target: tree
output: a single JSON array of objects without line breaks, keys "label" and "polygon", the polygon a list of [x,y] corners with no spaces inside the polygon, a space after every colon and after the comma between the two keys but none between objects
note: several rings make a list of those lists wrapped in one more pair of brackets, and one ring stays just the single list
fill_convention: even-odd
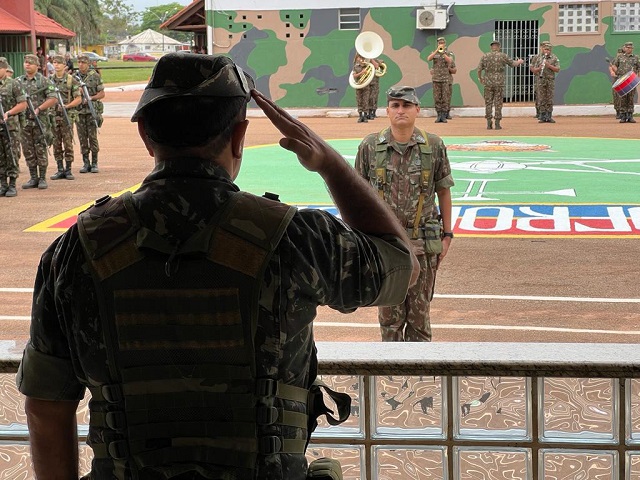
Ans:
[{"label": "tree", "polygon": [[159,32],[183,43],[187,43],[191,40],[193,35],[188,32],[177,32],[159,28],[161,24],[174,15],[184,7],[176,2],[146,8],[141,17],[140,29],[143,31],[147,29],[151,29]]},{"label": "tree", "polygon": [[99,32],[98,24],[101,16],[99,7],[98,0],[35,0],[35,9],[41,13],[73,31],[87,42],[91,43],[97,39]]},{"label": "tree", "polygon": [[100,24],[105,43],[109,40],[121,40],[125,38],[129,35],[135,34],[139,32],[139,27],[135,22],[140,15],[134,11],[132,6],[124,2],[124,0],[100,0],[100,5],[102,12],[102,16]]}]

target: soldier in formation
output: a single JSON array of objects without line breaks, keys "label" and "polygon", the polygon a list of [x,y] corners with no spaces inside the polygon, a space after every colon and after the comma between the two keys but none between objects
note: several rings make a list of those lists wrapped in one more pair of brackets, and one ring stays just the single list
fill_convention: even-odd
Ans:
[{"label": "soldier in formation", "polygon": [[80,83],[81,88],[85,85],[87,94],[89,98],[85,98],[83,93],[82,103],[78,107],[78,117],[76,125],[83,163],[80,173],[99,173],[98,158],[99,149],[98,130],[102,123],[102,114],[104,109],[101,99],[105,97],[104,86],[100,74],[90,68],[89,57],[82,55],[78,57],[78,72],[77,77]]},{"label": "soldier in formation", "polygon": [[437,267],[446,255],[453,237],[452,229],[451,188],[454,184],[445,145],[439,137],[425,132],[415,127],[416,119],[420,111],[419,100],[413,87],[403,86],[389,89],[387,93],[387,113],[391,126],[378,133],[371,134],[364,138],[358,149],[354,167],[376,190],[389,206],[407,232],[420,265],[420,275],[417,283],[409,289],[406,299],[399,305],[379,307],[378,317],[383,341],[431,341],[430,305],[433,295]]},{"label": "soldier in formation", "polygon": [[[633,54],[633,50],[634,46],[632,42],[626,42],[623,46],[623,52],[614,59],[609,68],[611,76],[614,80],[618,80],[630,72],[633,72],[637,75],[640,71],[640,60],[637,55]],[[636,93],[635,88],[620,98],[620,123],[637,123],[633,117],[634,109],[634,100]]]},{"label": "soldier in formation", "polygon": [[523,59],[511,59],[504,53],[500,51],[501,45],[497,40],[493,40],[490,45],[491,51],[483,55],[477,69],[477,73],[479,82],[484,85],[485,116],[487,123],[487,129],[493,129],[492,119],[495,119],[495,128],[498,130],[502,128],[501,124],[505,79],[505,67],[509,66],[514,68],[524,63]]},{"label": "soldier in formation", "polygon": [[541,43],[541,50],[539,54],[533,57],[530,63],[530,70],[537,79],[535,93],[537,110],[539,123],[556,123],[552,117],[555,88],[555,76],[560,70],[560,66],[558,58],[552,51],[552,44],[546,41]]},{"label": "soldier in formation", "polygon": [[39,72],[39,61],[37,55],[27,54],[24,60],[24,66],[25,74],[19,77],[19,81],[27,99],[28,108],[25,113],[25,120],[22,130],[21,139],[22,149],[29,172],[31,178],[21,187],[25,189],[38,189],[42,190],[48,188],[46,177],[48,162],[48,147],[51,143],[52,139],[49,114],[50,110],[57,102],[55,90],[53,83]]},{"label": "soldier in formation", "polygon": [[55,72],[50,78],[54,85],[58,96],[58,104],[54,107],[55,115],[52,122],[53,136],[53,151],[58,171],[49,178],[53,180],[65,179],[75,180],[71,170],[74,159],[73,140],[73,124],[77,116],[76,108],[82,100],[79,88],[79,83],[66,68],[66,63],[63,55],[54,55],[53,62]]},{"label": "soldier in formation", "polygon": [[[357,108],[359,117],[357,121],[359,123],[368,122],[371,100],[370,101],[371,91],[368,84],[360,88],[356,88],[356,96]],[[368,68],[370,63],[363,56],[358,53],[355,54],[353,65],[353,69],[351,74],[357,83],[364,76],[368,74]]]},{"label": "soldier in formation", "polygon": [[2,105],[2,118],[0,118],[0,196],[11,197],[17,196],[16,183],[19,172],[18,162],[20,157],[20,129],[19,114],[25,110],[27,106],[25,96],[19,83],[7,75],[8,63],[6,58],[0,56],[0,101]]},{"label": "soldier in formation", "polygon": [[427,60],[433,62],[431,70],[434,102],[437,117],[434,123],[447,123],[447,119],[450,118],[450,114],[452,90],[452,75],[457,71],[453,55],[446,48],[446,41],[444,37],[437,38],[437,48],[427,58]]}]

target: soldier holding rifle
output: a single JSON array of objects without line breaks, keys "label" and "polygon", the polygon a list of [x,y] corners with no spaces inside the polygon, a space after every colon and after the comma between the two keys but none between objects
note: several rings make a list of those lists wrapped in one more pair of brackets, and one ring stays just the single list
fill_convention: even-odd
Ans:
[{"label": "soldier holding rifle", "polygon": [[26,103],[25,96],[18,82],[7,75],[8,64],[6,58],[0,56],[0,173],[0,196],[13,197],[17,196],[16,185],[16,180],[18,176],[18,161],[20,153],[19,142],[20,127],[18,114],[26,109]]},{"label": "soldier holding rifle", "polygon": [[54,85],[58,103],[55,109],[55,116],[53,122],[53,152],[57,167],[57,172],[49,178],[55,180],[62,179],[75,180],[71,170],[74,159],[73,140],[73,123],[70,117],[77,118],[77,111],[74,107],[79,106],[82,100],[79,87],[79,81],[66,71],[66,64],[63,55],[54,55],[53,62],[55,72],[50,78]]},{"label": "soldier holding rifle", "polygon": [[18,77],[26,96],[27,108],[25,123],[22,130],[21,141],[23,151],[30,175],[30,180],[22,185],[23,190],[37,188],[42,190],[48,188],[46,180],[46,173],[48,165],[48,146],[51,141],[51,135],[49,117],[47,109],[55,105],[57,102],[54,85],[38,71],[39,62],[37,56],[33,54],[27,54],[24,60],[25,75]]},{"label": "soldier holding rifle", "polygon": [[[76,125],[83,161],[83,167],[79,170],[81,174],[89,172],[94,173],[99,173],[98,162],[99,143],[97,135],[98,129],[102,123],[102,118],[103,106],[100,100],[105,97],[104,86],[100,75],[97,71],[90,69],[89,58],[84,55],[78,56],[78,79],[80,83],[82,98],[82,102],[78,109],[78,120]],[[91,161],[89,158],[89,153],[91,153]]]}]

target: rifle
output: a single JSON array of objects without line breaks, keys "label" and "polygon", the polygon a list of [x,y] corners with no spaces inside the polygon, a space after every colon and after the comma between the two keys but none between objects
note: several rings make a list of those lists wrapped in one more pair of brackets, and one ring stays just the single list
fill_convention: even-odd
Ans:
[{"label": "rifle", "polygon": [[78,80],[80,85],[82,96],[87,105],[89,109],[94,123],[97,129],[99,129],[98,118],[86,84],[78,74],[75,78]]},{"label": "rifle", "polygon": [[35,112],[35,109],[32,102],[30,94],[25,92],[26,100],[28,109],[30,113],[33,117],[43,137],[46,146],[49,147],[49,143],[47,140],[47,136],[44,127],[41,122],[38,116]]},{"label": "rifle", "polygon": [[1,100],[0,103],[0,117],[2,120],[2,125],[3,135],[4,135],[8,146],[9,156],[14,167],[17,168],[18,164],[14,155],[13,148],[12,140],[10,132],[8,123],[4,119],[5,113]]},{"label": "rifle", "polygon": [[56,87],[55,90],[59,105],[63,115],[64,120],[69,129],[72,129],[72,125],[69,118],[65,106],[64,108],[64,104],[62,96],[58,87]]}]

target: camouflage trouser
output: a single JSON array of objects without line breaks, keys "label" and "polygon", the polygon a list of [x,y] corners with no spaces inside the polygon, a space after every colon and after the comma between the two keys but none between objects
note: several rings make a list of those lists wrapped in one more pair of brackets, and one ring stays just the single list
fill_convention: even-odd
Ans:
[{"label": "camouflage trouser", "polygon": [[378,106],[379,86],[379,77],[374,76],[373,80],[369,85],[370,90],[369,101],[369,110],[376,110]]},{"label": "camouflage trouser", "polygon": [[540,112],[540,96],[538,88],[539,88],[539,78],[537,75],[533,75],[533,87],[535,99],[535,104],[536,112]]},{"label": "camouflage trouser", "polygon": [[447,82],[447,110],[448,112],[451,108],[451,104],[453,89],[453,83],[449,82]]},{"label": "camouflage trouser", "polygon": [[80,150],[83,155],[89,154],[89,152],[95,153],[99,153],[99,145],[97,135],[97,129],[92,117],[90,114],[81,114],[78,115],[78,119],[76,123],[77,132],[80,145]]},{"label": "camouflage trouser", "polygon": [[53,127],[54,138],[53,145],[54,158],[56,161],[60,161],[64,160],[67,164],[71,164],[74,160],[73,141],[73,132],[72,127],[67,126],[62,115],[58,116],[56,115]]},{"label": "camouflage trouser", "polygon": [[[6,139],[4,132],[0,131],[0,178],[13,177],[17,178],[19,170],[18,163],[20,157],[19,138],[19,131],[10,131],[11,139],[11,147]],[[11,155],[11,150],[13,153],[13,158]],[[0,127],[1,129],[5,127]]]},{"label": "camouflage trouser", "polygon": [[378,319],[380,324],[381,335],[382,341],[431,341],[430,312],[430,301],[432,297],[436,273],[437,255],[421,255],[417,257],[420,264],[420,273],[417,283],[409,289],[404,302],[398,305],[389,307],[379,307]]},{"label": "camouflage trouser", "polygon": [[356,90],[356,96],[358,112],[368,112],[370,103],[370,88],[371,87],[367,86]]},{"label": "camouflage trouser", "polygon": [[635,88],[634,90],[621,97],[620,98],[620,112],[626,114],[632,114],[634,111],[634,106]]},{"label": "camouflage trouser", "polygon": [[553,105],[555,85],[555,81],[547,79],[541,79],[538,83],[537,96],[538,94],[540,113],[553,113]]},{"label": "camouflage trouser", "polygon": [[26,163],[29,168],[38,167],[48,167],[48,154],[47,145],[45,139],[37,125],[31,125],[29,121],[22,129],[21,134],[21,144]]},{"label": "camouflage trouser", "polygon": [[485,85],[484,88],[485,114],[485,118],[490,119],[492,118],[492,110],[495,110],[494,118],[499,121],[502,117],[503,97],[504,86],[489,86]]},{"label": "camouflage trouser", "polygon": [[432,82],[433,88],[433,92],[434,104],[436,112],[440,113],[449,111],[450,90],[448,82],[437,82]]},{"label": "camouflage trouser", "polygon": [[615,110],[617,114],[620,111],[621,107],[621,98],[619,94],[614,90],[613,91],[612,89],[614,111]]}]

